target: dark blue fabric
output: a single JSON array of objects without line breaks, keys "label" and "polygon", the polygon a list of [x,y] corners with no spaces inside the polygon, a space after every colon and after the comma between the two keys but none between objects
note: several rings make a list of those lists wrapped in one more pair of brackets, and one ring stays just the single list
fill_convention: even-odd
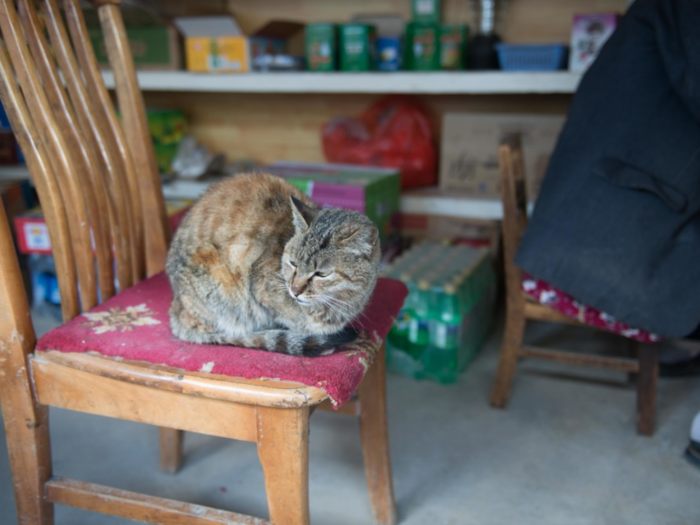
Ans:
[{"label": "dark blue fabric", "polygon": [[626,323],[667,337],[683,337],[700,324],[700,0],[637,0],[630,8],[579,85],[553,156],[532,216],[515,262],[524,270],[566,292],[586,304],[607,312]]}]

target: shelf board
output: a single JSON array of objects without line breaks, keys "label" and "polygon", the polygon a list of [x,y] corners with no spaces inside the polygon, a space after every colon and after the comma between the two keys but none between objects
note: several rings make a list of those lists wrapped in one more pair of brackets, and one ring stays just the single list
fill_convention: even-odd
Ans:
[{"label": "shelf board", "polygon": [[[545,72],[413,72],[324,73],[304,72],[228,74],[200,74],[181,71],[164,72],[158,71],[142,71],[137,74],[142,91],[261,93],[362,93],[373,94],[392,93],[415,94],[574,94],[582,74],[565,71]],[[111,71],[104,71],[103,75],[108,88],[114,88],[114,77]]]},{"label": "shelf board", "polygon": [[[501,220],[502,216],[501,202],[499,199],[456,194],[452,192],[444,192],[436,188],[427,188],[403,192],[400,201],[400,209],[402,213],[411,214],[426,214],[487,220]],[[200,197],[212,182],[177,180],[163,185],[163,192],[165,197],[171,199],[183,198],[196,199]],[[29,179],[29,173],[25,165],[0,166],[0,180],[8,180]]]},{"label": "shelf board", "polygon": [[[402,213],[411,214],[426,214],[486,220],[502,220],[502,207],[500,199],[494,198],[476,197],[468,195],[457,195],[453,192],[444,192],[435,188],[415,190],[402,193],[400,201],[400,209]],[[163,191],[166,198],[199,198],[209,186],[209,182],[177,180],[163,185]]]},{"label": "shelf board", "polygon": [[400,203],[401,213],[418,215],[422,214],[488,220],[502,220],[502,204],[500,199],[496,198],[482,197],[445,191],[437,188],[426,188],[402,192]]}]

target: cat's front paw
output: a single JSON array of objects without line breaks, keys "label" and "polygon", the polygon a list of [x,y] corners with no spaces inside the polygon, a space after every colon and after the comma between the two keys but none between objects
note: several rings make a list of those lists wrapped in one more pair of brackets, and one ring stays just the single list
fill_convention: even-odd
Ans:
[{"label": "cat's front paw", "polygon": [[342,330],[333,334],[328,335],[324,337],[323,341],[315,345],[307,345],[304,349],[304,356],[313,357],[331,354],[335,349],[349,344],[357,339],[359,332],[355,328],[348,326]]}]

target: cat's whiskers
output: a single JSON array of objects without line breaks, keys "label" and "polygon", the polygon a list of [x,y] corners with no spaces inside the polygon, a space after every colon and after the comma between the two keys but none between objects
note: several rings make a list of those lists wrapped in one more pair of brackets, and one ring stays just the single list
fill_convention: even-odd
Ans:
[{"label": "cat's whiskers", "polygon": [[348,303],[330,295],[322,294],[318,298],[330,309],[334,308],[345,314],[346,317],[351,317],[351,320],[357,318],[362,317],[366,320],[370,320],[363,311],[356,313],[353,307]]}]

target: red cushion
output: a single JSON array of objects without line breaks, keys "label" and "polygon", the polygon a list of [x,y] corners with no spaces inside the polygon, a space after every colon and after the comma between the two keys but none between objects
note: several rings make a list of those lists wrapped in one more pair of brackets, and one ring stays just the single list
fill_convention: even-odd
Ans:
[{"label": "red cushion", "polygon": [[645,342],[657,342],[661,339],[658,335],[636,328],[631,327],[606,313],[578,302],[573,297],[541,280],[535,278],[523,272],[521,285],[524,292],[538,302],[582,323],[604,330],[621,335],[630,339]]},{"label": "red cushion", "polygon": [[357,341],[326,356],[310,358],[297,357],[265,351],[215,345],[200,345],[183,342],[172,335],[169,325],[168,312],[172,295],[167,275],[160,273],[120,293],[99,306],[44,335],[37,343],[37,351],[57,350],[64,352],[96,352],[103,355],[166,365],[190,371],[201,371],[251,379],[256,378],[276,379],[320,387],[327,393],[336,407],[350,399],[373,360],[400,309],[407,294],[404,283],[390,279],[380,279],[369,304],[356,324],[362,335]]}]

